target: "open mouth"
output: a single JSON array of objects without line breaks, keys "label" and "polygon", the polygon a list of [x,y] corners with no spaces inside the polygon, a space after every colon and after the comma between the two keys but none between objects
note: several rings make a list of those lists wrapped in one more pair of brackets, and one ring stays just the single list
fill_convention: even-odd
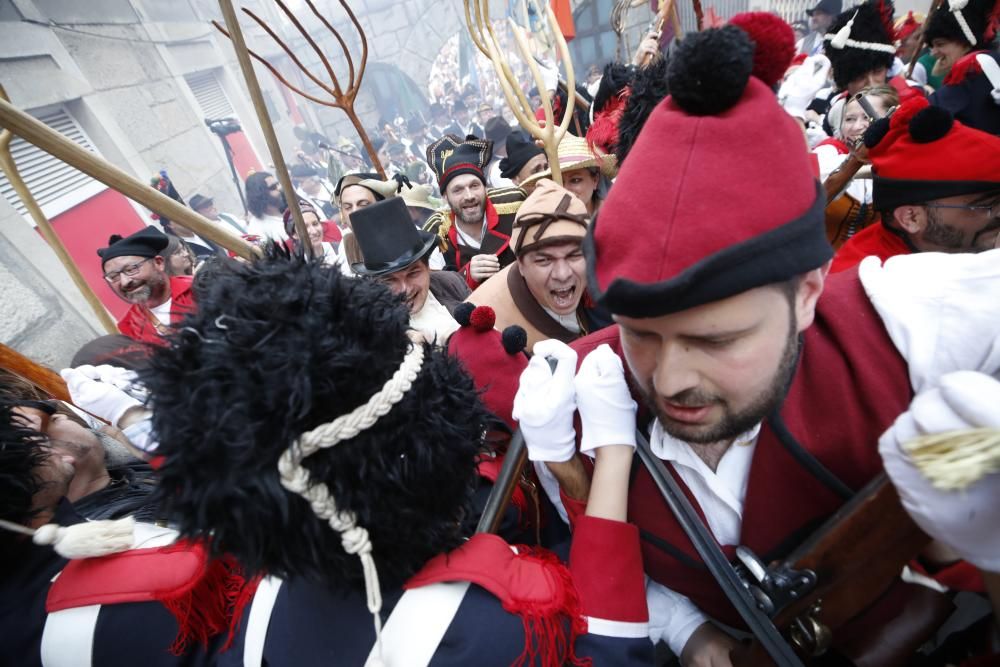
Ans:
[{"label": "open mouth", "polygon": [[553,305],[560,310],[575,307],[577,290],[576,286],[571,286],[566,288],[555,290],[550,290]]}]

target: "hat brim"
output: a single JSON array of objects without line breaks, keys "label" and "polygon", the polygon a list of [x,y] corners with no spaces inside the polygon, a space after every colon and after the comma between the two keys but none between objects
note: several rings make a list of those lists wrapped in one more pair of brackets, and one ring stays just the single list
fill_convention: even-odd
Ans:
[{"label": "hat brim", "polygon": [[352,263],[351,268],[356,274],[369,277],[377,277],[393,273],[407,268],[430,253],[439,240],[438,236],[418,229],[418,233],[424,240],[421,246],[402,256],[393,262],[375,267],[370,267],[364,262]]},{"label": "hat brim", "polygon": [[[617,169],[617,160],[613,154],[607,154],[601,157],[592,157],[584,160],[561,165],[561,173],[575,170],[595,167],[599,169],[604,176],[611,178],[615,176]],[[552,177],[551,169],[546,169],[533,175],[521,182],[520,187],[524,188],[536,185],[539,180]]]}]

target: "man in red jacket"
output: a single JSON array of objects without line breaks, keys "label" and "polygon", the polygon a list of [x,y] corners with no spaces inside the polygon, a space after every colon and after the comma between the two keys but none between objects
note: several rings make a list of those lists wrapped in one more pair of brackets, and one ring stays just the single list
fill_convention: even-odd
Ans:
[{"label": "man in red jacket", "polygon": [[[880,262],[869,258],[856,270],[828,277],[832,251],[823,232],[824,193],[812,174],[799,127],[780,109],[770,88],[752,74],[753,43],[737,26],[728,26],[689,35],[673,54],[667,83],[671,94],[651,114],[584,242],[590,289],[598,304],[609,309],[618,325],[572,343],[580,360],[605,344],[622,357],[631,386],[646,404],[651,452],[663,461],[729,560],[738,545],[752,550],[766,563],[783,556],[882,470],[876,440],[908,406],[915,390],[930,386],[945,372],[963,368],[995,373],[1000,367],[1000,273],[996,251],[975,255],[929,254]],[[685,665],[728,665],[735,642],[718,624],[743,628],[742,622],[645,470],[637,470],[630,489],[628,518],[641,529],[653,636],[666,641]],[[557,429],[534,441],[551,443],[551,456],[531,456],[559,480],[565,498],[586,499],[587,474],[574,449],[574,433]],[[587,449],[587,422],[615,422],[629,411],[583,405],[575,404],[584,423],[582,449]],[[713,59],[721,52],[731,58],[722,78]],[[530,415],[558,414],[559,404],[546,411],[533,406]],[[539,402],[559,392],[533,391]],[[527,424],[536,434],[549,423]]]},{"label": "man in red jacket", "polygon": [[168,277],[165,270],[165,260],[162,254],[168,243],[166,235],[151,226],[126,237],[111,235],[108,247],[97,250],[101,258],[104,277],[115,294],[132,305],[117,324],[122,334],[139,341],[160,344],[162,335],[167,332],[168,326],[177,322],[195,306],[191,288],[192,278],[187,276]]},{"label": "man in red jacket", "polygon": [[1000,228],[1000,137],[968,127],[954,120],[950,112],[940,107],[931,107],[924,98],[906,101],[892,117],[881,120],[869,128],[865,138],[873,169],[873,204],[881,213],[881,221],[864,229],[847,241],[837,252],[831,270],[835,273],[851,268],[867,256],[874,255],[882,259],[914,252],[979,252],[997,247]]}]

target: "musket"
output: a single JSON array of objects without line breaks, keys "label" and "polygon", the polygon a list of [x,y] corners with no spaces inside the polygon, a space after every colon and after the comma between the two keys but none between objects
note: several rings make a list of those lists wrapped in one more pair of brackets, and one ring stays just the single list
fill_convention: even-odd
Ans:
[{"label": "musket", "polygon": [[67,402],[71,400],[65,382],[59,374],[47,367],[37,363],[4,344],[0,343],[0,368],[11,373],[33,385],[53,398]]},{"label": "musket", "polygon": [[[929,544],[930,538],[918,528],[903,508],[895,488],[883,472],[870,482],[789,555],[778,563],[766,566],[745,550],[738,550],[738,557],[748,573],[748,586],[764,607],[768,607],[775,624],[804,658],[818,657],[827,651],[839,637],[838,630],[877,600],[897,581],[904,566]],[[734,655],[734,666],[768,664],[759,644],[754,642],[744,651]],[[805,573],[816,581],[808,592],[786,585]]]}]

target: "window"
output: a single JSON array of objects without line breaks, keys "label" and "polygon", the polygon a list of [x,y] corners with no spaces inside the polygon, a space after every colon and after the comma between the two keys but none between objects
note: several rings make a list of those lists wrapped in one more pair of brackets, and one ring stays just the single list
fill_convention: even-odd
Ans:
[{"label": "window", "polygon": [[[10,147],[13,158],[21,176],[29,190],[47,217],[52,218],[106,189],[104,185],[53,156],[18,137],[14,137]],[[34,114],[39,120],[88,150],[97,153],[95,148],[80,126],[64,107]],[[0,173],[0,191],[10,204],[23,216],[30,220],[25,207],[5,175]]]}]

